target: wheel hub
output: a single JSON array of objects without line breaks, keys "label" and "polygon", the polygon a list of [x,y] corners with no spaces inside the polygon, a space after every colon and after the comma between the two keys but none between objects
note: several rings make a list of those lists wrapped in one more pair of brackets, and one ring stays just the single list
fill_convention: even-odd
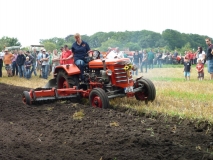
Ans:
[{"label": "wheel hub", "polygon": [[93,103],[92,103],[94,107],[97,107],[102,108],[102,102],[100,97],[98,96],[94,96],[93,101]]},{"label": "wheel hub", "polygon": [[67,81],[64,81],[63,84],[63,88],[69,88],[69,85]]}]

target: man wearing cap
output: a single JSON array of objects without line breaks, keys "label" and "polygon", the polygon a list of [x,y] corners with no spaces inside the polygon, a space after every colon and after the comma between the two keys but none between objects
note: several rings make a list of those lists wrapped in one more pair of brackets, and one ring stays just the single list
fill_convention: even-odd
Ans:
[{"label": "man wearing cap", "polygon": [[48,71],[49,67],[48,69],[49,65],[49,55],[47,54],[45,49],[42,50],[42,55],[40,61],[41,61],[42,69],[42,78],[47,79],[48,75]]},{"label": "man wearing cap", "polygon": [[0,77],[2,77],[2,73],[3,61],[4,53],[3,49],[1,53],[0,51]]},{"label": "man wearing cap", "polygon": [[4,50],[5,54],[3,60],[4,61],[6,72],[7,70],[8,77],[12,77],[12,60],[14,57],[14,55],[13,54],[8,52],[8,49],[6,49]]}]

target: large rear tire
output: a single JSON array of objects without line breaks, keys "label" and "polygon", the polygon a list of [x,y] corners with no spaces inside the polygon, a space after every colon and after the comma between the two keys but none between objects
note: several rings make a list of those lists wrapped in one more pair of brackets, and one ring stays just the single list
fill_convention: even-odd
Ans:
[{"label": "large rear tire", "polygon": [[57,76],[57,87],[58,89],[67,88],[72,88],[73,86],[77,86],[79,85],[79,81],[78,76],[74,75],[72,76],[68,76],[67,73],[66,73],[63,71],[59,71],[58,75]]},{"label": "large rear tire", "polygon": [[109,107],[109,100],[107,95],[105,91],[101,88],[95,88],[90,92],[89,97],[89,101],[91,106],[94,107],[99,108],[103,108],[105,109]]},{"label": "large rear tire", "polygon": [[24,91],[22,96],[22,100],[24,104],[31,105],[31,100],[29,92],[25,91]]},{"label": "large rear tire", "polygon": [[136,88],[140,86],[140,85],[144,85],[143,86],[142,90],[135,93],[135,96],[137,100],[144,101],[147,103],[148,101],[152,101],[151,102],[155,100],[156,96],[156,90],[154,85],[151,80],[144,78],[140,78],[142,79],[137,80],[134,85],[134,88]]}]

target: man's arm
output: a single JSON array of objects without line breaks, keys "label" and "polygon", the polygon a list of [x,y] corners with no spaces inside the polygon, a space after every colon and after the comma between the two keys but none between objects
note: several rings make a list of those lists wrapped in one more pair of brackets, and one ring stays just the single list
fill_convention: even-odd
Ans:
[{"label": "man's arm", "polygon": [[70,50],[70,56],[64,59],[64,60],[68,60],[72,58],[73,58],[73,54]]},{"label": "man's arm", "polygon": [[41,59],[41,61],[48,61],[49,59],[49,55],[47,55],[46,58]]},{"label": "man's arm", "polygon": [[34,58],[31,54],[30,56],[31,62],[35,61],[34,60]]}]

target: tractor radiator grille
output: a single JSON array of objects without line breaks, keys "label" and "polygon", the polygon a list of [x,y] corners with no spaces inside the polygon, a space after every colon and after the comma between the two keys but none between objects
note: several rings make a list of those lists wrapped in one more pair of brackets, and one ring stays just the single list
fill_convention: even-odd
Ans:
[{"label": "tractor radiator grille", "polygon": [[130,71],[130,77],[127,76],[127,73],[124,69],[124,65],[120,65],[118,66],[114,66],[114,72],[116,83],[129,83],[133,81],[132,75],[132,71]]}]

